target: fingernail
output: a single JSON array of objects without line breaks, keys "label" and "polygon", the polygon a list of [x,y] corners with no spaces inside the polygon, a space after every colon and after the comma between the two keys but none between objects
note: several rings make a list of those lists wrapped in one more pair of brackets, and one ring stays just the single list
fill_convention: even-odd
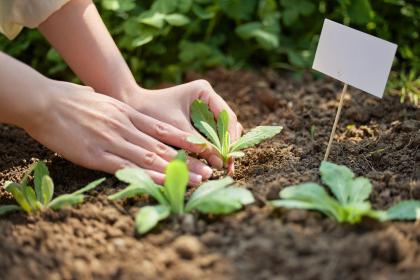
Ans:
[{"label": "fingernail", "polygon": [[201,183],[202,181],[202,176],[195,173],[190,172],[190,180],[192,184],[197,185]]},{"label": "fingernail", "polygon": [[206,180],[210,178],[213,172],[213,171],[210,167],[206,166],[205,165],[202,169],[204,174],[204,179],[206,179]]},{"label": "fingernail", "polygon": [[222,169],[223,167],[223,163],[222,159],[218,156],[216,155],[212,155],[209,159],[209,163],[213,166],[218,169]]}]

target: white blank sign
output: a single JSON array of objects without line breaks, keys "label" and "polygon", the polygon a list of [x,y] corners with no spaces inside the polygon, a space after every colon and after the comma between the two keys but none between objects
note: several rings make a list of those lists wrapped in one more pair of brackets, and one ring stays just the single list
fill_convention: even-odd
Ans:
[{"label": "white blank sign", "polygon": [[382,98],[397,47],[397,45],[381,39],[337,23],[331,20],[325,19],[317,48],[313,65],[313,69],[317,70],[336,79],[376,96]]}]

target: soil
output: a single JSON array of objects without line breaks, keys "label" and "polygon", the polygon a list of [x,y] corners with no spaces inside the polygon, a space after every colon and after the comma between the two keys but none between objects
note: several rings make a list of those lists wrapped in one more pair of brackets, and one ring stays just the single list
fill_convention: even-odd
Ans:
[{"label": "soil", "polygon": [[[247,151],[245,157],[237,161],[234,179],[241,185],[250,189],[257,199],[256,203],[237,213],[223,217],[194,214],[172,219],[162,223],[148,235],[139,236],[133,230],[133,218],[139,207],[152,202],[146,198],[138,198],[115,202],[107,201],[106,196],[125,186],[110,176],[99,188],[90,192],[86,203],[73,209],[65,209],[58,212],[47,211],[29,216],[17,213],[0,218],[0,279],[420,279],[420,222],[377,222],[368,219],[357,225],[339,224],[318,213],[298,210],[270,209],[264,202],[278,197],[278,193],[284,186],[309,181],[318,181],[318,167],[324,153],[337,106],[337,93],[341,88],[341,84],[328,80],[314,80],[308,76],[298,80],[269,71],[259,73],[216,69],[204,75],[233,108],[246,129],[259,125],[284,125],[284,130],[275,138]],[[349,166],[356,174],[368,177],[374,186],[371,200],[375,208],[384,209],[402,199],[420,199],[420,110],[414,106],[400,103],[397,97],[386,96],[381,100],[351,88],[346,96],[344,108],[330,157],[331,161]],[[37,159],[46,159],[59,194],[74,191],[88,182],[105,175],[75,166],[35,142],[24,131],[3,124],[0,128],[0,185],[7,180],[19,180],[30,163]],[[11,198],[0,189],[0,202],[8,202]],[[191,73],[186,80],[202,78]]]}]

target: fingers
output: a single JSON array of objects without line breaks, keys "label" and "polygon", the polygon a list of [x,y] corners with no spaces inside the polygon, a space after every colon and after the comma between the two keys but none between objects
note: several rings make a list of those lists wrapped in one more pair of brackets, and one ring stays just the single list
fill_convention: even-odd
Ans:
[{"label": "fingers", "polygon": [[[174,158],[177,154],[176,150],[164,144],[150,136],[138,130],[133,126],[131,130],[125,132],[124,135],[125,139],[135,145],[145,148],[145,149],[154,153],[160,157],[168,162]],[[202,179],[206,180],[210,178],[212,174],[212,169],[200,161],[194,158],[188,157],[187,160],[187,164],[191,172],[197,175],[201,175]]]}]

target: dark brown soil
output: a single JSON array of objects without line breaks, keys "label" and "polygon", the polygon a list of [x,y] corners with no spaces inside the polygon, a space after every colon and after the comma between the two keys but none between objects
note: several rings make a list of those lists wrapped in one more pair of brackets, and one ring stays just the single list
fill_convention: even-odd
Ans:
[{"label": "dark brown soil", "polygon": [[[380,223],[373,221],[365,221],[358,225],[337,224],[318,213],[298,210],[274,210],[264,205],[264,200],[277,198],[279,190],[288,185],[311,180],[319,181],[317,169],[323,156],[337,105],[336,94],[340,89],[340,84],[329,81],[313,81],[310,77],[298,82],[268,71],[261,74],[215,70],[205,76],[232,106],[246,129],[263,124],[281,124],[285,129],[272,140],[246,151],[246,156],[237,162],[235,180],[252,190],[258,202],[235,214],[224,217],[196,215],[166,221],[149,234],[143,237],[136,235],[133,229],[133,217],[139,207],[150,202],[143,198],[114,202],[108,202],[105,196],[125,186],[109,176],[105,184],[90,193],[87,203],[74,209],[66,209],[59,212],[50,211],[30,216],[19,213],[0,218],[0,279],[420,279],[420,224],[405,222]],[[352,88],[346,98],[343,114],[329,160],[351,167],[359,175],[365,175],[372,181],[374,189],[371,199],[375,208],[383,209],[402,199],[420,199],[420,110],[410,105],[399,104],[398,98],[386,96],[382,101]],[[6,180],[18,180],[33,159],[47,159],[58,193],[68,192],[104,175],[75,166],[43,148],[20,130],[9,126],[0,126],[0,185]],[[0,189],[0,201],[7,202],[10,198]],[[188,79],[199,78],[195,74]]]}]

